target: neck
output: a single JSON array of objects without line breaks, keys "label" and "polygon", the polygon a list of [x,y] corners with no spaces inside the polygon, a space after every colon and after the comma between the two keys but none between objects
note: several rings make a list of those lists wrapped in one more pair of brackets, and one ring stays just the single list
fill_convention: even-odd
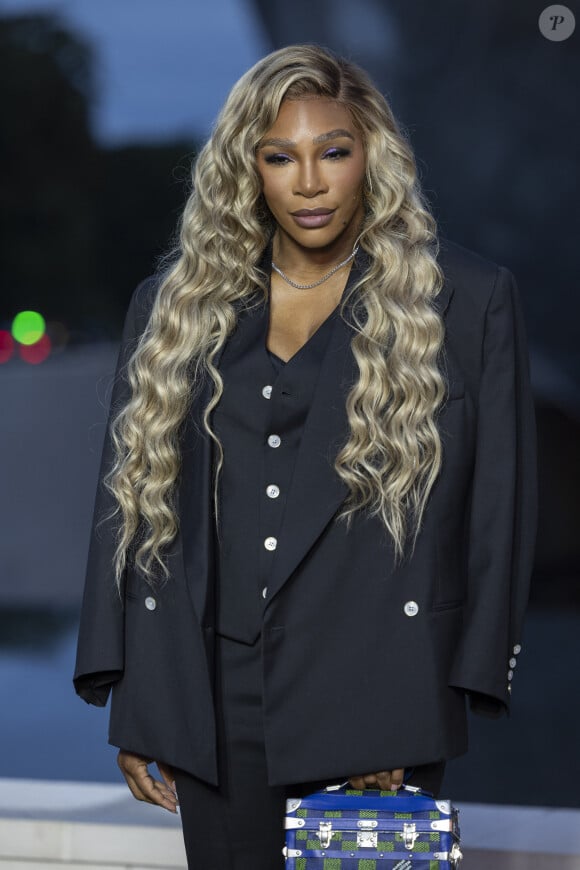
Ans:
[{"label": "neck", "polygon": [[315,278],[328,271],[334,266],[351,255],[357,243],[357,236],[349,234],[349,238],[343,239],[342,237],[330,245],[320,248],[306,248],[298,245],[292,240],[277,231],[273,240],[272,256],[275,263],[281,268],[292,275],[307,278]]}]

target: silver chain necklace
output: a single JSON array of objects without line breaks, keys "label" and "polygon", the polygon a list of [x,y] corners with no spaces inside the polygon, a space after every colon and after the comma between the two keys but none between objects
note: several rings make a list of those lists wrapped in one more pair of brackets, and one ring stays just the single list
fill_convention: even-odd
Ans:
[{"label": "silver chain necklace", "polygon": [[273,270],[277,272],[284,281],[296,289],[305,290],[314,288],[320,285],[326,281],[339,270],[351,261],[356,255],[359,249],[357,244],[349,256],[335,266],[320,279],[312,283],[306,284],[302,284],[295,282],[291,279],[273,262],[271,264]]}]

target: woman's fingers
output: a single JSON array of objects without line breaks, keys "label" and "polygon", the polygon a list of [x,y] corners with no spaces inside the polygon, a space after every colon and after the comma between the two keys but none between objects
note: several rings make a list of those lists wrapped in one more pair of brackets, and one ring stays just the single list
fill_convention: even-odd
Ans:
[{"label": "woman's fingers", "polygon": [[[160,806],[173,813],[177,813],[177,801],[176,794],[166,782],[161,782],[154,779],[149,772],[148,765],[152,760],[137,754],[120,749],[117,759],[118,764],[131,792],[136,799]],[[165,773],[169,775],[170,768],[165,768]]]},{"label": "woman's fingers", "polygon": [[349,779],[351,786],[358,790],[363,790],[366,788],[378,788],[382,790],[396,790],[402,786],[404,775],[404,768],[388,771],[384,771],[351,777]]},{"label": "woman's fingers", "polygon": [[172,768],[160,762],[156,763],[163,781],[168,789],[173,793],[176,794],[175,777]]},{"label": "woman's fingers", "polygon": [[404,769],[402,768],[400,769],[395,769],[390,772],[390,789],[395,791],[399,789],[403,785],[404,773]]}]

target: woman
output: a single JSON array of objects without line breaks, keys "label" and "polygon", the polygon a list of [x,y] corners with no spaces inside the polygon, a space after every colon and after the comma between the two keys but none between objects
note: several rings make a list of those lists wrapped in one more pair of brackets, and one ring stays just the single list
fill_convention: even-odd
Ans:
[{"label": "woman", "polygon": [[[413,155],[384,100],[359,68],[315,46],[292,46],[264,58],[236,84],[199,159],[182,222],[179,251],[165,273],[142,284],[133,296],[126,322],[95,511],[75,678],[76,691],[88,702],[103,705],[113,687],[109,742],[121,748],[118,762],[134,795],[175,812],[178,794],[190,867],[270,869],[281,865],[282,820],[285,797],[348,778],[355,787],[398,788],[405,778],[437,793],[446,760],[467,750],[465,697],[477,712],[499,715],[508,706],[530,573],[535,519],[534,425],[521,312],[510,272],[437,237],[435,224],[420,192]],[[146,765],[155,759],[163,779],[153,779]]]}]

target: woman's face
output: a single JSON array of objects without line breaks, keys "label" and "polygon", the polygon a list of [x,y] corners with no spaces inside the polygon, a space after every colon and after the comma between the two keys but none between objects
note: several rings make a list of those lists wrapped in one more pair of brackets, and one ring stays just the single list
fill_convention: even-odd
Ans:
[{"label": "woman's face", "polygon": [[266,133],[259,144],[257,152],[257,165],[262,181],[265,200],[278,226],[282,242],[290,242],[307,249],[326,248],[333,245],[350,250],[359,233],[364,214],[362,190],[365,176],[365,156],[363,142],[347,108],[335,101],[323,98],[284,101],[274,124]]}]

